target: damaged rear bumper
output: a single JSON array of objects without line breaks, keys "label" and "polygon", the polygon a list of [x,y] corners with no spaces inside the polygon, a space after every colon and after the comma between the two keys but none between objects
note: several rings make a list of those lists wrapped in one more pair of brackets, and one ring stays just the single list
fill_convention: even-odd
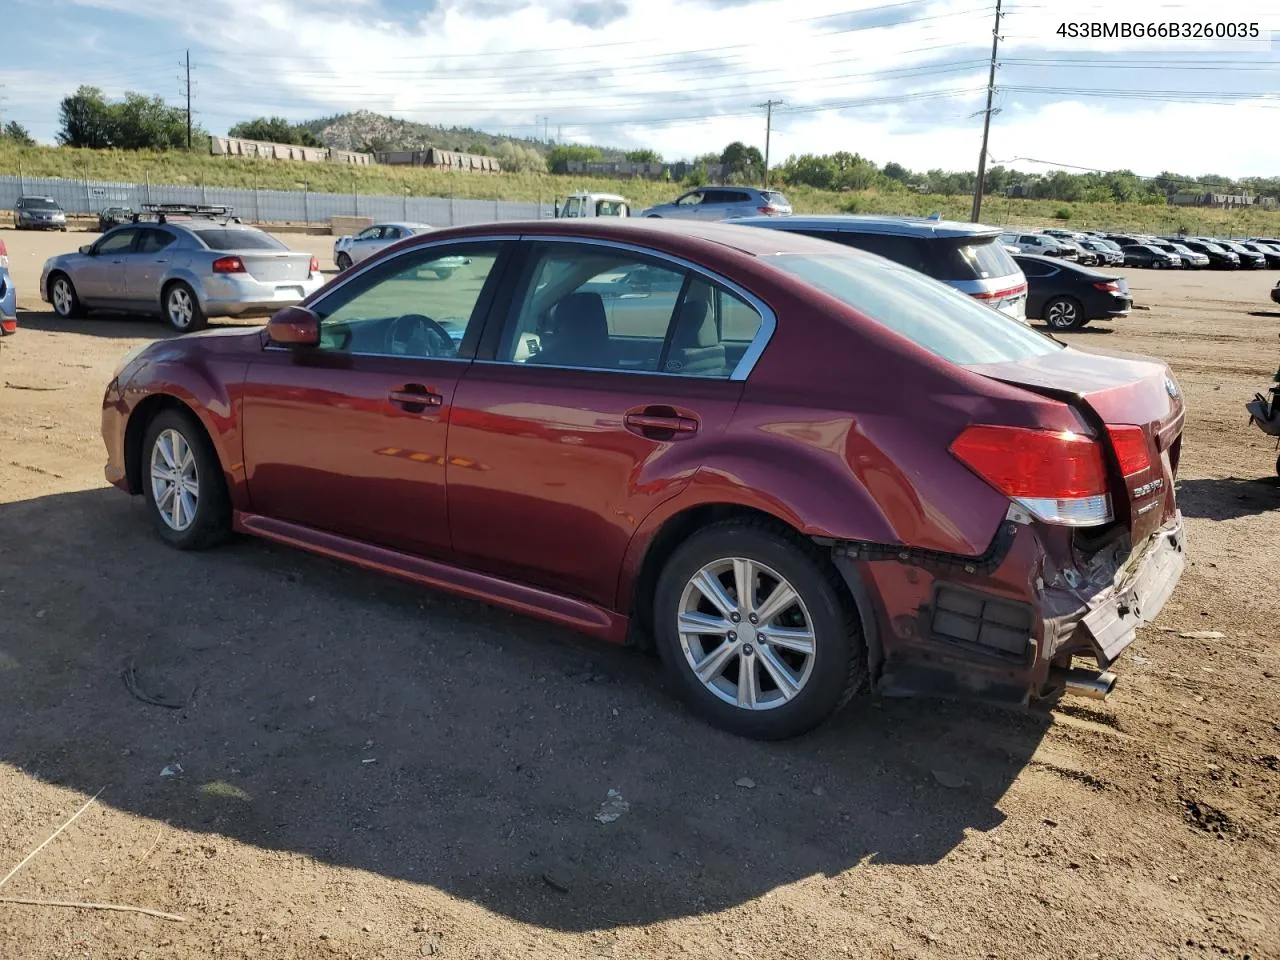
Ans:
[{"label": "damaged rear bumper", "polygon": [[1045,647],[1060,659],[1062,654],[1092,653],[1101,669],[1108,667],[1133,640],[1136,628],[1154,619],[1168,601],[1185,567],[1185,532],[1181,512],[1152,536],[1144,552],[1119,572],[1111,586],[1090,598],[1084,607],[1070,614],[1046,620],[1044,632]]},{"label": "damaged rear bumper", "polygon": [[1068,686],[1073,657],[1094,658],[1100,670],[1108,667],[1133,640],[1136,628],[1156,617],[1173,592],[1185,566],[1185,535],[1181,513],[1177,514],[1135,551],[1122,540],[1099,552],[1089,570],[1074,565],[1070,531],[1046,529],[1045,525],[1006,521],[987,554],[980,558],[949,557],[924,551],[851,543],[831,543],[833,561],[851,590],[860,609],[874,688],[884,695],[929,695],[1026,704],[1031,700],[1055,695]]}]

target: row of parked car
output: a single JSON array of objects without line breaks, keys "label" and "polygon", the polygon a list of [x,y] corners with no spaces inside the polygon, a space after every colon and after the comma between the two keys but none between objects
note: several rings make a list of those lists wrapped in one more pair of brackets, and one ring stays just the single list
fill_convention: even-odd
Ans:
[{"label": "row of parked car", "polygon": [[1000,237],[1010,250],[1076,261],[1088,265],[1122,265],[1131,267],[1244,269],[1280,268],[1280,239],[1264,237],[1236,240],[1178,235],[1159,236],[1056,229],[1047,229],[1040,231],[1008,231]]}]

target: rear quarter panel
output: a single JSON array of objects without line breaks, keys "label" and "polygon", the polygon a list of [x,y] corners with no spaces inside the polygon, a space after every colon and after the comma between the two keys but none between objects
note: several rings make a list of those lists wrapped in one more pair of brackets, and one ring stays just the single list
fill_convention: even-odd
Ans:
[{"label": "rear quarter panel", "polygon": [[962,465],[947,449],[968,424],[983,421],[1049,429],[1080,429],[1080,420],[1068,407],[948,364],[844,305],[785,276],[726,272],[777,312],[777,330],[748,379],[728,430],[687,488],[655,510],[639,525],[624,566],[619,598],[625,597],[650,541],[668,519],[695,506],[729,503],[764,511],[811,537],[907,546],[977,557],[988,549],[1009,507],[1008,500]]}]

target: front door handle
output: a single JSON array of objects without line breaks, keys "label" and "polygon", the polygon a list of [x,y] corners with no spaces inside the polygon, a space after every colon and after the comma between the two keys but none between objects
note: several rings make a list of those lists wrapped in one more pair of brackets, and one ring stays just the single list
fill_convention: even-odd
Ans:
[{"label": "front door handle", "polygon": [[651,439],[668,440],[692,436],[698,430],[699,424],[697,419],[682,414],[670,407],[658,406],[651,406],[635,411],[627,412],[624,416],[624,424],[629,430]]},{"label": "front door handle", "polygon": [[440,408],[443,404],[443,396],[420,384],[406,384],[403,388],[389,392],[388,397],[390,401],[402,407],[407,411],[413,413],[421,413],[427,408]]}]

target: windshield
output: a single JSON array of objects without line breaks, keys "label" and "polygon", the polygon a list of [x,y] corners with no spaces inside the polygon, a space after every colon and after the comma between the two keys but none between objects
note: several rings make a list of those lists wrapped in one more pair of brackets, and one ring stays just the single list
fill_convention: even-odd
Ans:
[{"label": "windshield", "polygon": [[985,239],[942,242],[938,243],[938,279],[956,281],[994,278],[1011,276],[1019,273],[1019,269],[1001,243],[996,242],[998,238],[993,237]]},{"label": "windshield", "polygon": [[24,198],[19,201],[19,205],[24,209],[35,210],[56,210],[60,209],[57,203],[49,199],[37,198]]},{"label": "windshield", "polygon": [[[1061,349],[1060,345],[1019,322],[923,274],[889,261],[852,254],[778,254],[762,259],[838,299],[891,330],[945,360],[958,365],[997,363],[1049,354]],[[1018,270],[1010,259],[1012,273]]]},{"label": "windshield", "polygon": [[599,200],[596,204],[596,215],[601,217],[610,216],[622,216],[625,206],[624,202],[611,200]]},{"label": "windshield", "polygon": [[256,230],[213,228],[192,231],[210,250],[218,251],[263,249],[268,250],[288,250],[286,246],[267,234]]}]

